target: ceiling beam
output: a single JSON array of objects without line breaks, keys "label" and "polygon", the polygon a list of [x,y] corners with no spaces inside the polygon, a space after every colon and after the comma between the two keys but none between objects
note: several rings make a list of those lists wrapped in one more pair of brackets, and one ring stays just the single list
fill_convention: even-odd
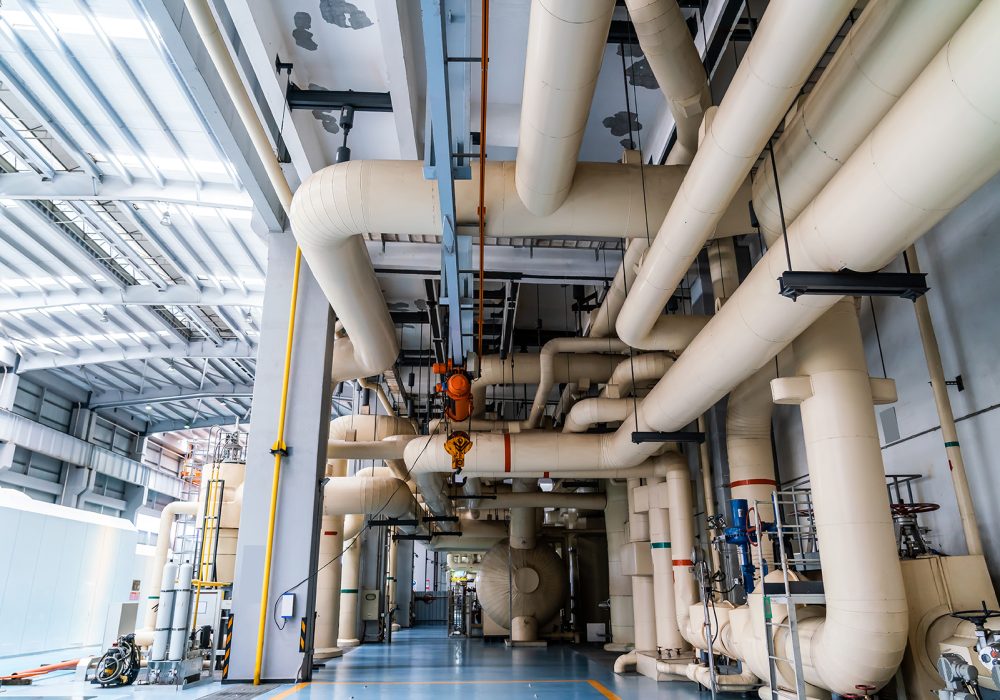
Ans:
[{"label": "ceiling beam", "polygon": [[161,290],[147,285],[135,285],[119,289],[103,290],[58,291],[42,293],[23,293],[19,296],[0,296],[0,313],[27,311],[39,309],[83,305],[106,306],[151,306],[158,305],[181,306],[222,306],[261,307],[263,303],[263,292],[225,289],[221,292],[214,288],[198,290],[187,285],[174,285]]},{"label": "ceiling beam", "polygon": [[340,91],[316,89],[303,89],[291,83],[286,93],[286,97],[289,109],[294,110],[340,110],[345,107],[351,107],[356,111],[383,112],[391,112],[393,108],[390,94],[377,92]]},{"label": "ceiling beam", "polygon": [[159,404],[180,401],[186,401],[210,398],[252,398],[253,384],[238,384],[230,382],[220,382],[205,385],[199,388],[184,388],[172,386],[136,392],[121,390],[108,390],[96,393],[91,396],[88,407],[93,409],[114,408],[143,404]]},{"label": "ceiling beam", "polygon": [[158,358],[179,358],[183,359],[206,358],[234,358],[255,359],[257,352],[257,346],[238,341],[224,341],[219,345],[206,341],[197,341],[188,343],[175,343],[167,345],[147,347],[143,346],[80,350],[73,354],[54,354],[44,353],[32,354],[21,360],[19,372],[63,367]]},{"label": "ceiling beam", "polygon": [[113,200],[144,201],[197,205],[223,209],[250,210],[254,204],[246,193],[228,184],[216,183],[204,183],[200,188],[192,182],[167,181],[161,186],[151,178],[134,178],[131,184],[118,177],[108,175],[98,179],[84,172],[71,172],[57,171],[49,178],[33,172],[0,173],[0,198],[20,200],[55,200],[74,201],[78,200],[101,201]]},{"label": "ceiling beam", "polygon": [[253,146],[245,126],[241,122],[224,86],[205,49],[201,38],[187,15],[183,0],[132,0],[133,6],[142,17],[148,16],[162,41],[164,51],[168,54],[210,129],[214,133],[248,193],[267,230],[275,232],[282,231],[285,218],[279,199]]},{"label": "ceiling beam", "polygon": [[235,426],[238,418],[234,415],[229,416],[216,414],[201,417],[194,419],[169,419],[153,421],[149,423],[143,434],[146,435],[191,429],[230,425]]}]

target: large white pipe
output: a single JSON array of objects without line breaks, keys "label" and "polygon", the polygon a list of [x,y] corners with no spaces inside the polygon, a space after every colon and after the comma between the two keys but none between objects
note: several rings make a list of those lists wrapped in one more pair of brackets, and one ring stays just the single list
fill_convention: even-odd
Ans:
[{"label": "large white pipe", "polygon": [[[633,620],[636,651],[655,651],[657,647],[657,633],[656,616],[657,612],[654,599],[653,578],[647,575],[631,575],[633,607]],[[629,517],[627,528],[628,543],[638,543],[642,546],[649,547],[650,534],[648,513],[636,511],[636,489],[640,487],[640,479],[634,478],[627,480]]]},{"label": "large white pipe", "polygon": [[[789,228],[792,264],[799,270],[878,270],[940,220],[1000,170],[1000,91],[991,87],[1000,70],[1000,3],[990,0],[978,8],[816,198]],[[731,298],[638,407],[640,429],[678,431],[769,360],[836,302],[836,297],[801,296],[795,303],[775,293],[775,281],[787,268],[784,246],[781,241],[772,246]],[[636,464],[645,451],[631,444],[631,426],[612,435],[609,448],[595,454],[629,456],[615,461]]]},{"label": "large white pipe", "polygon": [[586,432],[590,427],[599,423],[622,422],[631,414],[634,406],[634,401],[629,399],[587,398],[575,403],[566,416],[562,432],[567,433],[579,433]]},{"label": "large white pipe", "polygon": [[337,646],[342,648],[358,646],[361,642],[357,637],[357,626],[362,540],[361,535],[365,516],[358,514],[346,515],[344,537],[345,545],[341,559],[342,563],[341,594],[339,616],[339,635]]},{"label": "large white pipe", "polygon": [[320,568],[317,573],[316,604],[316,620],[314,644],[316,657],[320,659],[336,656],[341,652],[337,646],[341,593],[343,538],[344,516],[323,516],[321,520],[320,540],[318,554]]},{"label": "large white pipe", "polygon": [[698,147],[698,133],[705,111],[711,104],[711,95],[705,70],[683,15],[676,0],[626,0],[630,18],[643,53],[661,89],[667,98],[668,106],[676,124],[676,142],[667,161],[673,163],[689,163]]},{"label": "large white pipe", "polygon": [[[541,379],[541,365],[538,354],[519,353],[502,359],[497,355],[485,356],[479,360],[479,376],[471,382],[471,391],[473,398],[473,416],[481,416],[485,410],[488,386],[520,384],[537,385]],[[613,373],[617,360],[614,355],[597,353],[585,353],[575,354],[565,353],[555,357],[551,367],[551,381],[558,383],[579,383],[585,381],[604,384]],[[495,424],[499,429],[512,428],[520,429],[518,422],[512,421],[508,427],[491,421],[486,428],[477,428],[474,421],[472,429],[491,429]],[[430,432],[435,432],[432,424]]]},{"label": "large white pipe", "polygon": [[602,63],[615,2],[611,0],[533,0],[529,22],[517,161],[516,191],[527,209],[539,215],[551,214],[561,206],[570,192],[579,153]]},{"label": "large white pipe", "polygon": [[574,508],[580,510],[603,510],[606,505],[606,495],[599,493],[581,493],[532,491],[527,492],[499,493],[492,499],[484,499],[480,501],[478,507],[485,510],[512,508]]},{"label": "large white pipe", "polygon": [[654,599],[656,612],[656,638],[657,648],[660,655],[673,655],[686,647],[686,642],[680,633],[676,613],[672,545],[669,524],[669,510],[664,508],[650,508],[649,514],[651,555],[653,568]]},{"label": "large white pipe", "polygon": [[719,108],[706,124],[706,134],[688,173],[641,266],[616,323],[618,336],[634,347],[648,347],[645,337],[652,331],[668,301],[729,206],[763,148],[854,4],[853,0],[778,0],[771,2]]},{"label": "large white pipe", "polygon": [[886,489],[878,431],[873,408],[873,395],[854,300],[846,299],[838,303],[794,342],[800,377],[775,381],[775,399],[783,393],[782,403],[799,403],[811,484],[814,521],[821,547],[826,616],[804,619],[797,625],[807,682],[844,695],[865,684],[880,688],[894,676],[907,645],[908,609]]},{"label": "large white pipe", "polygon": [[607,492],[607,504],[605,510],[605,523],[608,551],[611,639],[606,642],[605,649],[609,651],[624,651],[626,646],[634,642],[633,610],[631,588],[631,581],[622,572],[621,551],[626,542],[626,524],[628,516],[627,491],[625,484],[608,481],[606,486]]},{"label": "large white pipe", "polygon": [[[647,383],[659,381],[672,365],[674,360],[673,356],[664,352],[650,352],[631,356],[621,361],[616,367],[606,386],[601,392],[601,397],[620,398],[626,397],[635,390],[642,388],[647,388]],[[705,317],[702,327],[708,321]]]},{"label": "large white pipe", "polygon": [[[586,162],[577,164],[572,189],[563,205],[550,216],[536,216],[526,209],[514,189],[514,162],[487,162],[486,169],[485,204],[488,212],[485,234],[489,237],[607,237],[610,230],[623,237],[647,239],[647,222],[655,229],[662,221],[689,168],[685,166],[645,166]],[[317,207],[323,202],[322,221],[336,231],[336,239],[375,233],[440,237],[442,229],[436,181],[424,179],[422,161],[350,161],[329,166],[310,177]],[[476,231],[479,179],[478,168],[473,168],[472,179],[455,181],[458,233],[464,235]],[[726,210],[717,230],[719,237],[751,232],[746,204],[750,195],[750,181],[746,182],[743,196]]]},{"label": "large white pipe", "polygon": [[[791,256],[796,269],[833,271],[845,268],[863,271],[880,269],[1000,170],[1000,91],[989,88],[1000,71],[999,4],[992,0],[981,5],[788,231]],[[773,357],[837,301],[836,297],[801,296],[796,303],[775,293],[775,281],[787,268],[783,242],[773,245],[734,294],[642,402],[637,413],[640,430],[680,430]],[[636,466],[656,450],[656,445],[632,443],[632,422],[609,436],[556,434],[538,437],[525,433],[510,436],[511,458],[505,469],[504,440],[477,433],[465,462],[482,466],[478,473],[582,471]],[[419,464],[413,462],[427,438],[417,438],[406,450],[407,464],[419,471],[448,471],[451,460],[440,459],[441,445],[425,450]],[[924,144],[919,152],[911,144]]]},{"label": "large white pipe", "polygon": [[[932,0],[876,0],[868,4],[816,84],[792,115],[774,149],[786,223],[792,222],[822,189],[978,4],[978,0],[959,0],[943,3]],[[769,244],[781,236],[781,221],[770,162],[765,162],[753,179],[753,203],[762,231]]]},{"label": "large white pipe", "polygon": [[[772,493],[776,487],[771,435],[771,425],[773,406],[770,390],[770,382],[777,376],[775,362],[769,362],[742,383],[730,394],[727,404],[726,427],[726,443],[729,467],[731,497],[735,499],[746,499],[751,507],[760,502],[770,503]],[[758,515],[767,522],[773,521],[773,508],[766,505],[758,505]],[[760,551],[769,556],[769,548],[765,546]]]},{"label": "large white pipe", "polygon": [[679,632],[686,641],[693,646],[703,648],[707,646],[701,631],[692,629],[690,621],[690,607],[698,601],[697,583],[694,574],[694,550],[695,546],[693,501],[690,476],[687,462],[683,455],[675,452],[669,452],[656,459],[666,469],[665,486],[667,492],[672,564],[673,570],[674,611]]},{"label": "large white pipe", "polygon": [[398,517],[404,514],[417,512],[417,507],[412,494],[406,482],[394,477],[378,477],[353,476],[349,477],[330,477],[324,489],[323,512],[326,516],[360,514]]},{"label": "large white pipe", "polygon": [[328,441],[327,459],[384,460],[401,459],[407,442],[415,436],[407,435],[396,435],[377,441],[364,441],[332,440]]},{"label": "large white pipe", "polygon": [[616,339],[605,338],[568,337],[550,340],[544,345],[539,354],[539,378],[535,396],[528,416],[523,427],[527,429],[537,428],[544,413],[547,400],[555,379],[555,367],[558,355],[598,352],[596,353],[624,354],[629,352],[628,346]]}]

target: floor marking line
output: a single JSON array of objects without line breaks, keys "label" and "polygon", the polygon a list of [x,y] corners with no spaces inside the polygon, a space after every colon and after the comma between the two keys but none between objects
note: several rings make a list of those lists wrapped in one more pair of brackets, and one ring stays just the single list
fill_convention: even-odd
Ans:
[{"label": "floor marking line", "polygon": [[608,689],[602,684],[596,680],[592,679],[585,681],[590,685],[608,700],[621,700],[620,697]]},{"label": "floor marking line", "polygon": [[307,682],[301,682],[269,698],[268,700],[282,700],[296,693],[304,688],[308,687],[311,684]]},{"label": "floor marking line", "polygon": [[[503,684],[560,683],[588,683],[610,700],[622,700],[595,680],[569,679],[524,679],[522,680],[466,680],[444,681],[367,681],[363,680],[341,681],[314,681],[312,685],[449,685]],[[270,700],[279,700],[278,696]]]}]

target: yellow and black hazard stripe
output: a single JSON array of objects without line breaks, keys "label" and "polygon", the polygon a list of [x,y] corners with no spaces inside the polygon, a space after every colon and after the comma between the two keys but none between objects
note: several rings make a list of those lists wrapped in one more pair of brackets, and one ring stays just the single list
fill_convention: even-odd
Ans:
[{"label": "yellow and black hazard stripe", "polygon": [[224,645],[224,651],[222,669],[222,679],[225,680],[228,676],[229,670],[233,629],[234,616],[231,612],[227,618]]}]

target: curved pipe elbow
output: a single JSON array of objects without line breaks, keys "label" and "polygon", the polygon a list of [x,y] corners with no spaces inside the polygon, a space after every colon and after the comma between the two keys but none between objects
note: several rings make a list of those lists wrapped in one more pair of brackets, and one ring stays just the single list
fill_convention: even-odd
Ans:
[{"label": "curved pipe elbow", "polygon": [[630,667],[635,667],[637,660],[637,655],[634,650],[621,655],[616,658],[613,669],[615,674],[623,674],[627,672]]},{"label": "curved pipe elbow", "polygon": [[342,376],[336,365],[349,365],[351,374],[370,376],[388,369],[395,361],[399,351],[396,333],[361,234],[367,232],[364,221],[358,221],[352,216],[351,195],[360,196],[364,188],[365,164],[348,162],[329,166],[313,174],[300,186],[293,197],[290,216],[292,231],[312,272],[351,339],[353,363],[349,363],[343,352],[338,359],[336,344],[345,342],[342,337],[335,344],[335,376]]}]

